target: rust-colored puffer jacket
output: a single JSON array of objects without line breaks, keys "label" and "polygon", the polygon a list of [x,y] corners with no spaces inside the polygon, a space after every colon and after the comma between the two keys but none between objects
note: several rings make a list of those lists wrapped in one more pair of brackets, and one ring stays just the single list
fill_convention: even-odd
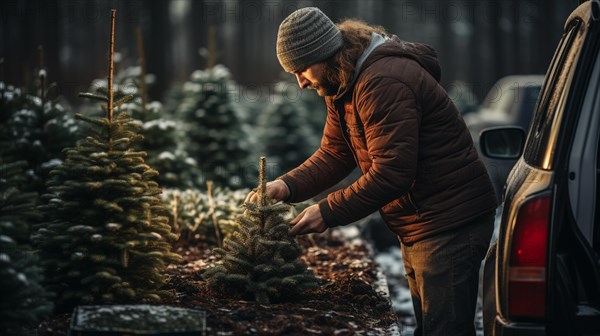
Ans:
[{"label": "rust-colored puffer jacket", "polygon": [[404,243],[411,243],[466,224],[480,216],[491,212],[497,207],[497,200],[486,169],[479,159],[466,126],[448,95],[439,83],[440,69],[434,50],[425,45],[406,42],[394,37],[373,49],[358,69],[353,86],[337,96],[326,98],[328,113],[320,148],[300,166],[280,178],[287,184],[291,192],[288,201],[296,202],[305,200],[332,186],[350,173],[358,163],[363,175],[348,187],[330,194],[318,204],[325,222],[330,227],[347,224],[362,218],[379,209],[389,228],[398,235]]}]

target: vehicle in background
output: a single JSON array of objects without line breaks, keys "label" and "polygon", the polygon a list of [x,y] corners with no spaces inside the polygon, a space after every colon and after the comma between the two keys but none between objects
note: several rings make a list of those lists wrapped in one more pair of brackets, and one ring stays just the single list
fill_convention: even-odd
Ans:
[{"label": "vehicle in background", "polygon": [[504,77],[497,81],[489,91],[478,111],[464,116],[465,122],[473,134],[473,139],[478,140],[479,132],[483,129],[489,127],[508,125],[520,126],[524,129],[528,129],[535,106],[538,97],[544,80],[544,75],[513,75]]},{"label": "vehicle in background", "polygon": [[480,142],[484,157],[511,162],[518,159],[507,180],[501,212],[498,237],[485,261],[483,281],[484,303],[484,327],[487,335],[600,335],[600,27],[600,0],[583,2],[569,17],[564,27],[564,32],[547,73],[527,136],[519,127],[496,127],[482,131]]},{"label": "vehicle in background", "polygon": [[502,188],[515,161],[497,160],[482,156],[479,146],[479,137],[482,130],[491,127],[512,125],[520,127],[526,131],[529,127],[532,115],[544,80],[544,75],[514,75],[501,78],[489,91],[477,112],[466,115],[463,118],[471,134],[474,144],[477,149],[482,160],[487,168],[498,197],[501,198]]}]

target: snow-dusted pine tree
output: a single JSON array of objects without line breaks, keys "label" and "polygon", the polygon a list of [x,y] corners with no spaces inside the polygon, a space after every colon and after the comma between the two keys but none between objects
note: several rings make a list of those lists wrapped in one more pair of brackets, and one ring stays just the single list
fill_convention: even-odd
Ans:
[{"label": "snow-dusted pine tree", "polygon": [[48,91],[53,87],[45,87],[47,73],[45,69],[40,69],[38,75],[37,82],[38,89],[36,94],[24,94],[18,89],[0,82],[0,157],[9,162],[24,160],[28,163],[27,172],[27,183],[23,186],[26,190],[35,191],[41,194],[45,192],[45,182],[51,169],[59,165],[62,160],[62,149],[73,146],[77,137],[78,129],[73,117],[62,107],[57,98],[50,99]]},{"label": "snow-dusted pine tree", "polygon": [[235,100],[235,93],[241,92],[231,78],[228,69],[221,65],[205,70],[198,70],[193,73],[189,81],[183,85],[183,98],[176,110],[177,115],[184,121],[186,136],[185,147],[192,158],[196,159],[202,174],[202,182],[212,180],[218,186],[236,189],[249,186],[253,173],[247,171],[250,148],[247,131],[242,127],[241,118],[243,114]]},{"label": "snow-dusted pine tree", "polygon": [[58,294],[57,304],[67,309],[77,303],[155,302],[168,293],[159,288],[166,282],[162,272],[166,265],[181,260],[180,256],[171,252],[172,243],[177,237],[171,232],[166,209],[160,198],[161,191],[155,180],[158,173],[144,162],[145,153],[136,149],[135,145],[141,138],[139,127],[127,113],[123,111],[113,119],[113,111],[131,97],[114,102],[112,91],[115,10],[112,15],[108,89],[109,95],[105,97],[89,94],[82,96],[103,101],[104,118],[92,118],[81,115],[75,116],[90,125],[89,135],[77,142],[77,147],[67,149],[65,162],[52,172],[48,185],[49,194],[42,196],[46,202],[41,208],[47,217],[46,221],[37,226],[38,230],[33,238],[40,251],[41,262],[45,269],[48,288]]},{"label": "snow-dusted pine tree", "polygon": [[258,126],[259,142],[263,147],[262,151],[269,159],[274,169],[274,176],[278,176],[296,167],[306,160],[319,146],[319,137],[310,126],[308,110],[296,91],[296,87],[286,82],[280,82],[275,87],[272,103],[267,108],[258,118]]},{"label": "snow-dusted pine tree", "polygon": [[260,184],[258,190],[258,202],[245,202],[244,207],[245,211],[238,219],[239,227],[230,239],[224,239],[224,248],[215,248],[214,252],[220,256],[221,260],[204,273],[204,277],[208,282],[209,287],[216,291],[239,299],[254,300],[264,304],[286,301],[295,297],[304,291],[318,286],[317,279],[300,258],[302,252],[300,247],[293,237],[288,235],[289,227],[289,221],[284,219],[283,214],[289,211],[289,207],[281,203],[273,204],[266,194],[265,159],[263,156],[260,163]]},{"label": "snow-dusted pine tree", "polygon": [[29,228],[31,222],[39,219],[36,209],[37,194],[33,192],[22,192],[20,187],[25,180],[24,170],[27,166],[27,162],[4,163],[0,162],[0,298],[0,335],[20,335],[19,328],[34,322],[49,313],[52,309],[48,293],[41,287],[42,277],[42,271],[37,264],[37,259],[28,244]]}]

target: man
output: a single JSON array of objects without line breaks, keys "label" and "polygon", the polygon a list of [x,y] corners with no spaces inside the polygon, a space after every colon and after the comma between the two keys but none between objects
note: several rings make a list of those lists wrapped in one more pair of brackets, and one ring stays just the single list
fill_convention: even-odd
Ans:
[{"label": "man", "polygon": [[327,118],[320,148],[300,166],[267,185],[267,194],[277,200],[299,202],[314,196],[339,182],[358,165],[364,175],[346,188],[333,192],[317,204],[307,208],[293,220],[290,234],[295,235],[322,232],[329,228],[353,222],[379,210],[387,225],[399,237],[417,321],[415,335],[475,335],[474,318],[478,287],[478,271],[491,237],[497,201],[489,177],[474,148],[469,133],[456,108],[440,84],[440,69],[434,50],[427,46],[403,41],[386,33],[383,28],[371,26],[357,20],[348,20],[336,25],[317,8],[309,7],[292,12],[280,25],[277,40],[277,55],[283,69],[295,75],[301,88],[312,89],[325,98],[327,105]]}]

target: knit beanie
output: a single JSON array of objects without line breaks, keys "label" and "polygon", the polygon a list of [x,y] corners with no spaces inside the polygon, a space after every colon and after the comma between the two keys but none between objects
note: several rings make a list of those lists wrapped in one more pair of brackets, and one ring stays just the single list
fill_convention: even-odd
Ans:
[{"label": "knit beanie", "polygon": [[341,32],[329,18],[319,9],[315,7],[306,7],[293,12],[280,24],[277,39],[277,56],[280,63],[286,72],[294,72],[309,66],[323,61],[332,56],[339,50],[343,43]]}]

